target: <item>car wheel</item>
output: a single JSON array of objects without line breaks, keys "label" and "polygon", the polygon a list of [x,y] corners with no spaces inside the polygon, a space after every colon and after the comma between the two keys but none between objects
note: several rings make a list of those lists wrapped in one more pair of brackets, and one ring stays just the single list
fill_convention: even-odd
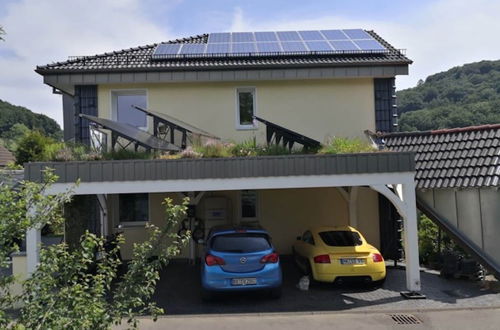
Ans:
[{"label": "car wheel", "polygon": [[201,290],[201,297],[203,301],[209,301],[213,300],[213,292],[210,291],[203,288]]},{"label": "car wheel", "polygon": [[282,290],[281,286],[276,288],[271,289],[270,295],[271,293],[271,298],[275,299],[279,299],[280,298],[282,294]]}]

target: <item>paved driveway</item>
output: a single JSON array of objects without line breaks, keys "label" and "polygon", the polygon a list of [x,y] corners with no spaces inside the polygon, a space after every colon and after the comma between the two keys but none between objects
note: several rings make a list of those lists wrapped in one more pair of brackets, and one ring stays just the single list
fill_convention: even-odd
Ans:
[{"label": "paved driveway", "polygon": [[215,301],[203,302],[200,297],[199,267],[185,264],[171,264],[163,272],[155,295],[155,299],[160,307],[164,307],[167,315],[229,313],[311,312],[328,311],[371,311],[420,310],[450,308],[491,307],[500,307],[500,294],[481,289],[479,283],[474,283],[463,280],[446,280],[433,273],[422,272],[422,293],[428,297],[424,300],[406,300],[400,296],[400,291],[405,290],[405,270],[389,268],[386,282],[382,288],[372,289],[361,287],[336,286],[329,284],[312,284],[309,291],[300,291],[295,287],[301,275],[290,260],[286,259],[282,261],[284,280],[282,299],[274,300],[262,293],[252,293],[225,295]]}]

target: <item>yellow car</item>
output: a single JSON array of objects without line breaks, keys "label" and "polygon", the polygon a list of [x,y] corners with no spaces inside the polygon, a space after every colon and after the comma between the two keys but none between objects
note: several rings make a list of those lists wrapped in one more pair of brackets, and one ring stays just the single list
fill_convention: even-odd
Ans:
[{"label": "yellow car", "polygon": [[366,283],[381,283],[385,280],[386,274],[386,268],[384,260],[382,256],[378,250],[367,242],[361,233],[354,228],[349,226],[335,227],[328,227],[316,227],[306,231],[301,237],[297,237],[297,241],[293,245],[294,260],[301,270],[306,274],[312,276],[313,279],[320,282],[335,282],[339,283],[351,280],[360,280]]}]

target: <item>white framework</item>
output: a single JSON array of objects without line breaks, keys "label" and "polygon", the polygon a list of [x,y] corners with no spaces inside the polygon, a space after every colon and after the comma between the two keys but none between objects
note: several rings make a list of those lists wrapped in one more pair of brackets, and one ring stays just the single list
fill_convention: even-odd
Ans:
[{"label": "white framework", "polygon": [[[342,191],[343,187],[352,187],[342,193],[344,197],[348,196],[349,206],[354,207],[357,197],[357,186],[368,186],[387,197],[395,206],[404,220],[404,248],[406,260],[406,282],[408,291],[421,291],[418,249],[418,240],[414,172],[397,172],[395,173],[347,174],[327,175],[314,175],[275,177],[258,177],[223,179],[200,179],[141,181],[100,182],[81,182],[76,188],[70,183],[57,183],[49,188],[46,194],[53,194],[67,191],[68,188],[73,187],[72,191],[74,195],[89,194],[102,194],[172,192],[240,190],[335,187]],[[39,260],[40,233],[38,229],[30,229],[28,233],[27,243],[28,273],[34,272]],[[356,211],[350,211],[351,223],[356,223]],[[388,185],[394,187],[394,192],[387,187]]]},{"label": "white framework", "polygon": [[242,125],[240,121],[240,112],[239,93],[244,92],[251,93],[253,97],[253,116],[257,115],[257,92],[255,86],[243,86],[235,88],[235,98],[236,102],[235,107],[235,120],[236,118],[235,124],[237,130],[254,130],[258,129],[258,124],[254,122],[249,125]]}]

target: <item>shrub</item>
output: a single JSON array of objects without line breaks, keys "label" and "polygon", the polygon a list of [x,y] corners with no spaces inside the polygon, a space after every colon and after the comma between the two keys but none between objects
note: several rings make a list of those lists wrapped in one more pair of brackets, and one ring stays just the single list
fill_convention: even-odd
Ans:
[{"label": "shrub", "polygon": [[15,152],[16,163],[21,165],[28,162],[43,161],[48,161],[47,154],[54,150],[48,145],[59,144],[50,138],[45,136],[38,131],[32,131],[27,134],[20,140],[17,148]]},{"label": "shrub", "polygon": [[231,152],[232,144],[226,143],[216,140],[209,140],[202,144],[194,144],[192,148],[194,152],[202,154],[204,158],[219,158],[230,157],[232,156]]},{"label": "shrub", "polygon": [[329,140],[317,153],[324,154],[337,154],[352,153],[373,152],[377,150],[373,146],[359,138],[354,138],[336,137]]}]

